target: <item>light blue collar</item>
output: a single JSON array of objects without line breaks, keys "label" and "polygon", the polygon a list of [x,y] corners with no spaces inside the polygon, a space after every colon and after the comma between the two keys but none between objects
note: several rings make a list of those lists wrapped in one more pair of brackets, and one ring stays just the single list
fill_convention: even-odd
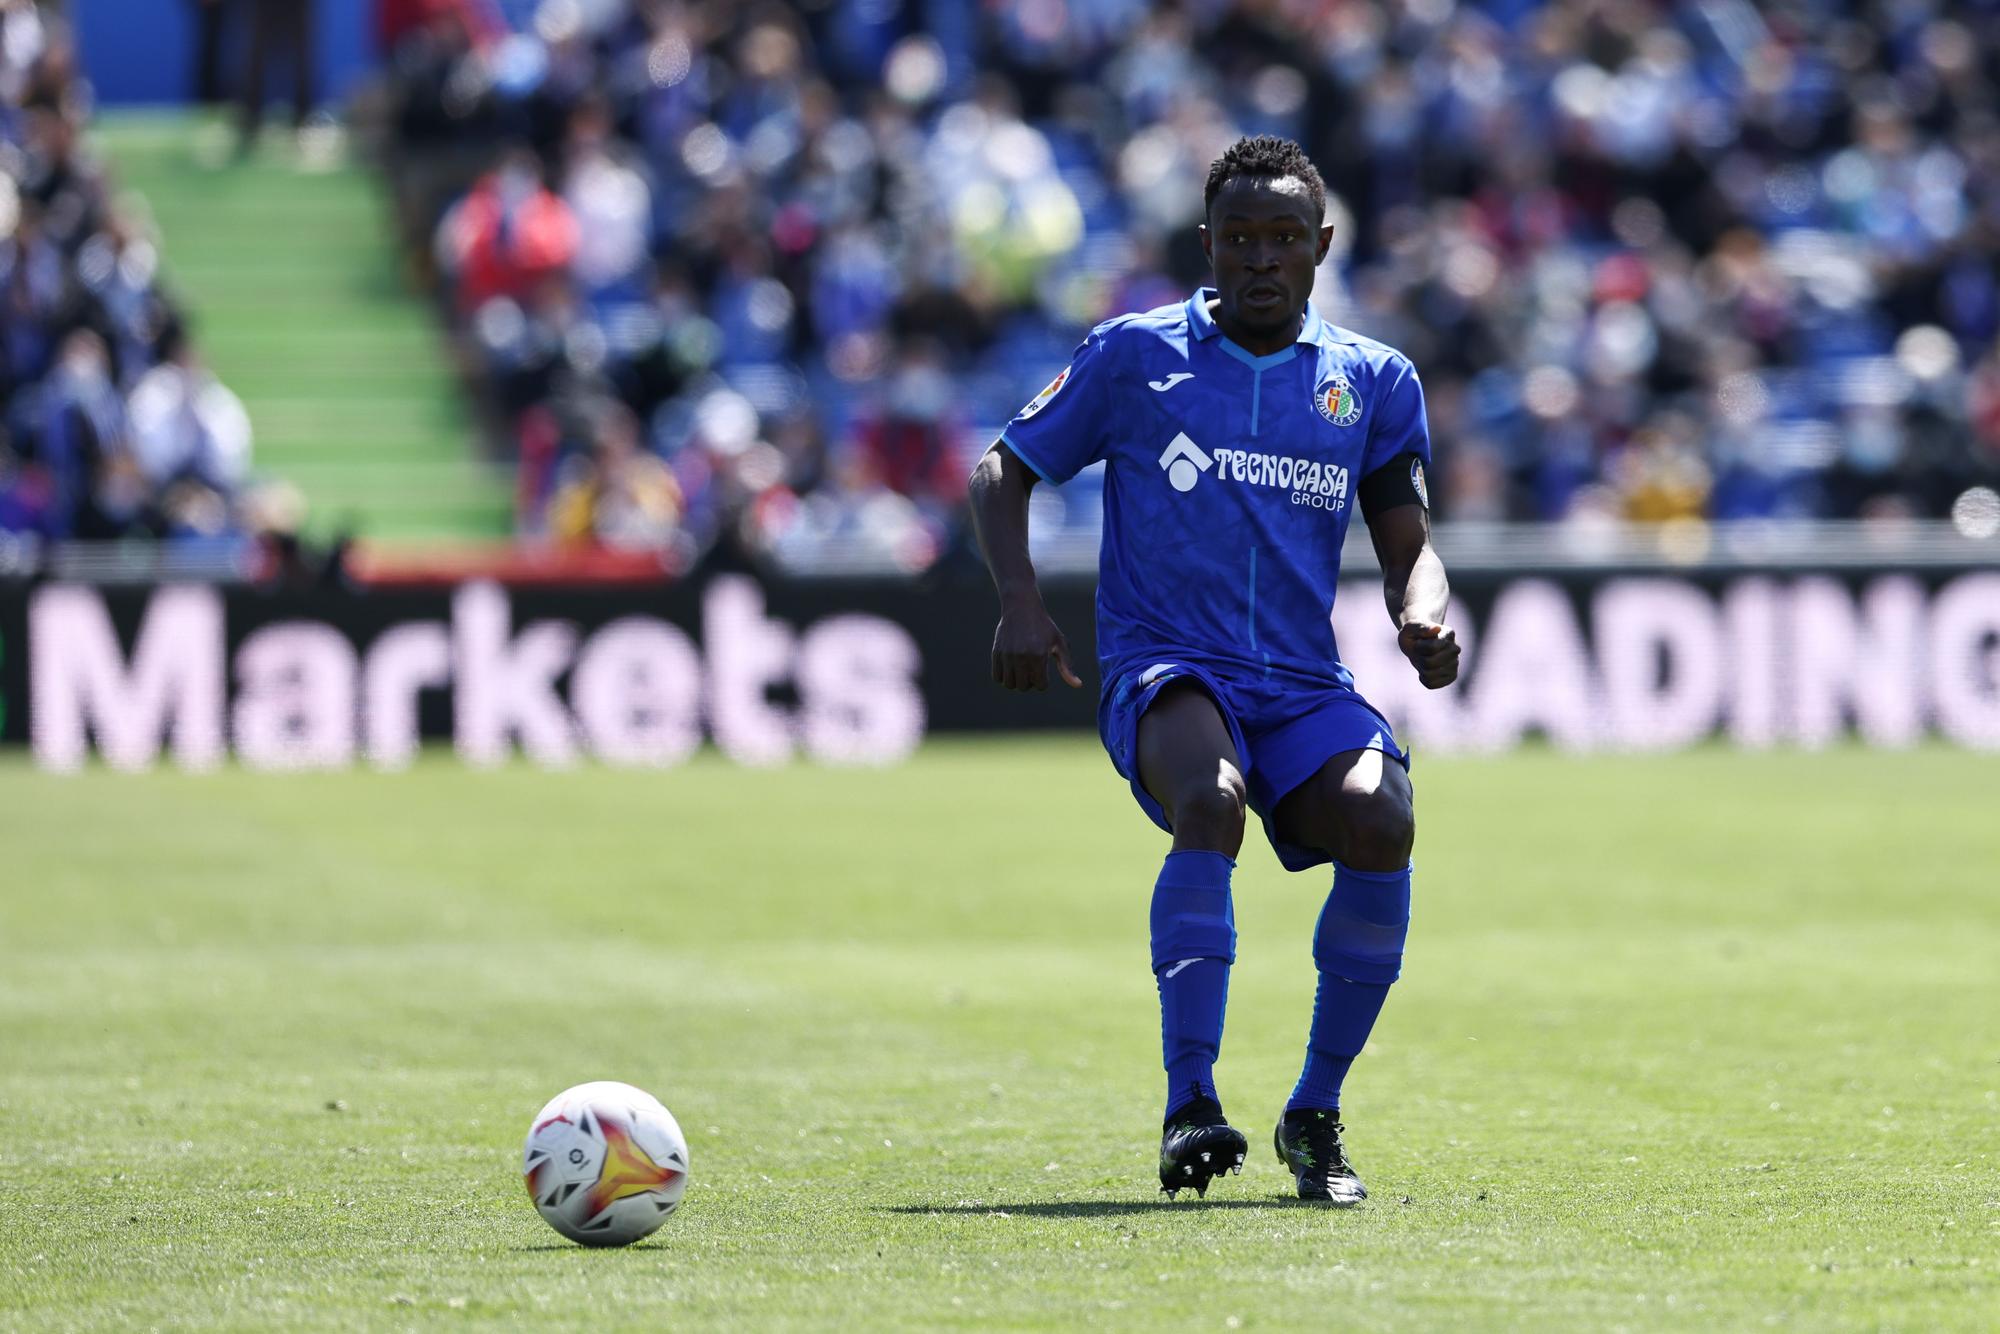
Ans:
[{"label": "light blue collar", "polygon": [[1214,288],[1201,287],[1186,302],[1190,330],[1198,340],[1220,339],[1221,350],[1254,369],[1260,371],[1287,362],[1297,355],[1299,344],[1317,344],[1320,340],[1324,325],[1315,308],[1308,302],[1300,331],[1293,345],[1262,357],[1254,355],[1222,334],[1208,309],[1208,302],[1216,296]]}]

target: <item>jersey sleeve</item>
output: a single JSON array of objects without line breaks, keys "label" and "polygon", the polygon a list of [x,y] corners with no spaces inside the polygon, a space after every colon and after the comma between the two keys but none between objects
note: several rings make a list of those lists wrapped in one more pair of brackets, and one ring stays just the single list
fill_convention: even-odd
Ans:
[{"label": "jersey sleeve", "polygon": [[1055,484],[1064,483],[1085,467],[1105,457],[1109,444],[1109,427],[1114,418],[1115,378],[1111,353],[1102,330],[1094,331],[1078,346],[1069,365],[1022,409],[1001,433],[1001,439],[1041,478]]},{"label": "jersey sleeve", "polygon": [[1364,455],[1361,476],[1365,478],[1401,454],[1414,454],[1427,466],[1432,459],[1427,417],[1421,385],[1414,367],[1399,355],[1377,381],[1379,398]]}]

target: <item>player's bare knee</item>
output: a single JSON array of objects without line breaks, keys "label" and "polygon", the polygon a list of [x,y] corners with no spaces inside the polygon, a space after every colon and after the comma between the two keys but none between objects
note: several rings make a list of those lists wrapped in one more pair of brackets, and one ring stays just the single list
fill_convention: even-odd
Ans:
[{"label": "player's bare knee", "polygon": [[1344,793],[1338,809],[1342,836],[1341,860],[1358,870],[1394,871],[1408,864],[1414,842],[1415,827],[1413,805],[1405,795],[1385,788],[1365,795]]},{"label": "player's bare knee", "polygon": [[1212,850],[1234,856],[1240,847],[1244,832],[1247,795],[1243,778],[1233,765],[1223,762],[1214,774],[1188,784],[1176,793],[1171,812],[1176,847]]}]

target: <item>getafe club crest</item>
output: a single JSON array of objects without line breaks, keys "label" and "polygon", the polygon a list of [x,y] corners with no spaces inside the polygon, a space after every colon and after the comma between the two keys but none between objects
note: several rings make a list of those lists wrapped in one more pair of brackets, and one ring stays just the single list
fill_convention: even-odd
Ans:
[{"label": "getafe club crest", "polygon": [[1316,405],[1322,416],[1335,425],[1344,427],[1354,425],[1361,418],[1363,406],[1354,388],[1344,375],[1336,374],[1316,390]]},{"label": "getafe club crest", "polygon": [[1070,373],[1070,368],[1066,367],[1054,377],[1054,379],[1019,412],[1019,419],[1025,420],[1034,416],[1061,390]]}]

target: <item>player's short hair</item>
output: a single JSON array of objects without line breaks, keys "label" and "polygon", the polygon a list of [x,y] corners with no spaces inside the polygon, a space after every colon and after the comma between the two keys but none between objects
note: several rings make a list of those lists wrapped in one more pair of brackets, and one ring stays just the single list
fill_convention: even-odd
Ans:
[{"label": "player's short hair", "polygon": [[1326,188],[1320,173],[1300,145],[1292,140],[1272,135],[1257,135],[1239,139],[1211,164],[1205,185],[1204,215],[1210,211],[1219,192],[1228,181],[1236,177],[1271,179],[1293,176],[1306,184],[1318,221],[1324,220]]}]

